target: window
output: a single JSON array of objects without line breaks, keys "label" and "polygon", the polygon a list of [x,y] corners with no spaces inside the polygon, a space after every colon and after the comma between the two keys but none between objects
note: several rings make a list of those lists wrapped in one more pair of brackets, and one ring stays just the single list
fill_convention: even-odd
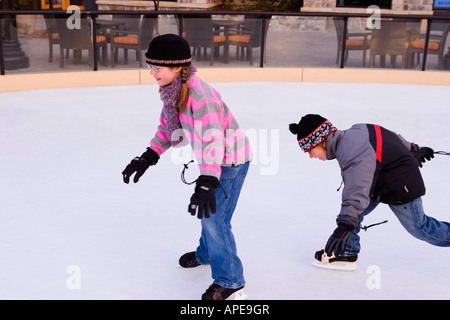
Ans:
[{"label": "window", "polygon": [[449,10],[450,8],[450,0],[434,0],[433,9],[438,10]]},{"label": "window", "polygon": [[393,0],[337,0],[336,6],[339,7],[361,7],[366,8],[372,5],[375,5],[383,9],[391,9],[392,1]]}]

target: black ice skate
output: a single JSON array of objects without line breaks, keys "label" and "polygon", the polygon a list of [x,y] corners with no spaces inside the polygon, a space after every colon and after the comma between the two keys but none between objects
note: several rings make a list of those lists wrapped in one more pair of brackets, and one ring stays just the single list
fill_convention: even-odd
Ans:
[{"label": "black ice skate", "polygon": [[357,255],[349,256],[335,256],[334,251],[331,257],[327,255],[324,250],[320,250],[315,253],[315,259],[316,259],[313,263],[314,266],[321,268],[331,269],[338,270],[351,271],[356,270]]},{"label": "black ice skate", "polygon": [[245,300],[247,299],[247,295],[244,290],[244,286],[241,287],[236,289],[225,288],[217,284],[213,283],[206,291],[202,296],[202,300]]},{"label": "black ice skate", "polygon": [[200,265],[196,259],[195,256],[195,252],[188,252],[181,256],[179,260],[179,266],[183,268],[192,268],[196,267]]}]

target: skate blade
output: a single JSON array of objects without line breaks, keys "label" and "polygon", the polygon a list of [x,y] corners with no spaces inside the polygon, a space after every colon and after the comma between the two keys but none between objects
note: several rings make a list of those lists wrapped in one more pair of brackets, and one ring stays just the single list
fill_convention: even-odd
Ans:
[{"label": "skate blade", "polygon": [[356,270],[356,263],[354,262],[342,262],[324,263],[317,260],[313,261],[312,265],[319,268],[336,270],[343,271],[352,271]]},{"label": "skate blade", "polygon": [[244,290],[244,288],[242,288],[242,289],[235,292],[226,299],[227,300],[247,300],[248,295],[246,293]]},{"label": "skate blade", "polygon": [[177,263],[176,268],[188,270],[189,269],[199,269],[209,266],[209,264],[205,265],[199,265],[195,267],[189,268],[182,267],[179,263],[178,265]]}]

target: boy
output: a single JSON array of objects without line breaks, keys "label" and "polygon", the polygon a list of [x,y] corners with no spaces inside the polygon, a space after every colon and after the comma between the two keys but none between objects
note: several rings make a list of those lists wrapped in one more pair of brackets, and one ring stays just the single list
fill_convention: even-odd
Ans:
[{"label": "boy", "polygon": [[434,151],[427,147],[419,147],[415,144],[408,142],[400,136],[380,126],[371,124],[356,124],[347,130],[338,130],[326,119],[319,115],[309,114],[302,118],[298,124],[290,124],[289,128],[292,133],[297,135],[298,144],[304,152],[308,152],[311,158],[317,158],[321,160],[328,160],[337,159],[340,166],[344,186],[340,213],[337,218],[337,227],[327,242],[324,250],[316,252],[315,257],[319,263],[314,265],[329,267],[331,262],[343,262],[348,266],[350,262],[355,262],[360,251],[360,243],[358,235],[364,216],[370,213],[380,202],[388,204],[403,226],[410,234],[419,239],[434,245],[445,247],[450,246],[450,223],[437,221],[436,219],[426,216],[423,210],[421,198],[425,193],[425,186],[419,169],[425,161],[434,157]]}]

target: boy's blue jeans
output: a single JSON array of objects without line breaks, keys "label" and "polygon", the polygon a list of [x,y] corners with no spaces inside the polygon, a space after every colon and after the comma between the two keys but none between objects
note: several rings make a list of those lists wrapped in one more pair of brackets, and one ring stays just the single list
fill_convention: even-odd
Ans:
[{"label": "boy's blue jeans", "polygon": [[[404,228],[412,235],[416,238],[437,246],[446,247],[450,247],[450,223],[439,221],[431,217],[425,215],[422,204],[422,200],[420,197],[408,203],[400,205],[388,205],[397,217]],[[344,255],[346,256],[358,254],[360,251],[360,238],[358,234],[363,220],[364,216],[372,212],[379,203],[376,201],[372,201],[363,213],[359,217],[359,222],[356,228],[349,237]]]},{"label": "boy's blue jeans", "polygon": [[231,221],[239,196],[242,187],[249,168],[249,162],[240,165],[221,168],[220,183],[222,187],[216,188],[215,193],[217,207],[215,214],[211,214],[209,218],[204,218],[201,220],[202,230],[199,245],[196,251],[196,259],[201,264],[210,264],[213,278],[215,283],[223,287],[236,289],[244,285],[243,268],[241,261],[237,255],[237,251],[234,237],[232,232]]}]

